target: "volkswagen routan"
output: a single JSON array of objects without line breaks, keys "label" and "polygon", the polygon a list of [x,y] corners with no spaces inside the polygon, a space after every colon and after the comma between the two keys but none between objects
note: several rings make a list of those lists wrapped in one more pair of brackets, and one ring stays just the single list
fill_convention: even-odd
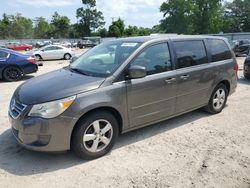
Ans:
[{"label": "volkswagen routan", "polygon": [[163,121],[197,109],[203,108],[213,114],[220,113],[225,106],[229,95],[235,92],[237,84],[237,74],[238,66],[234,55],[227,42],[224,38],[205,36],[164,35],[160,36],[125,38],[103,43],[88,51],[79,57],[73,59],[70,65],[61,69],[31,79],[17,88],[12,97],[9,108],[9,117],[12,127],[13,134],[18,143],[27,149],[39,151],[52,152],[72,150],[80,157],[86,159],[94,159],[102,156],[109,152],[120,134]]}]

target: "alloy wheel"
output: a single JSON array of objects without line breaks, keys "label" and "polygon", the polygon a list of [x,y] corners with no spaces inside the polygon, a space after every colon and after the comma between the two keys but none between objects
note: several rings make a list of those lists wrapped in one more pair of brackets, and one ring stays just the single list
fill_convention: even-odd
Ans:
[{"label": "alloy wheel", "polygon": [[83,136],[83,144],[86,150],[92,153],[100,152],[101,151],[105,149],[110,143],[112,139],[113,135],[113,128],[111,124],[106,120],[97,120],[95,121],[89,125],[85,132]]},{"label": "alloy wheel", "polygon": [[15,81],[19,80],[22,76],[22,73],[21,72],[18,68],[12,67],[8,68],[7,68],[4,73],[4,76],[6,80],[11,81]]},{"label": "alloy wheel", "polygon": [[214,95],[213,100],[213,107],[217,110],[221,109],[223,106],[225,102],[226,98],[226,94],[224,90],[224,89],[221,88],[217,90]]}]

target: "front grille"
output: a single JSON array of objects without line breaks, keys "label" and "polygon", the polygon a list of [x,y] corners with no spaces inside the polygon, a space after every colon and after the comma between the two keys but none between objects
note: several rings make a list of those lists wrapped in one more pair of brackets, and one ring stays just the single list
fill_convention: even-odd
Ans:
[{"label": "front grille", "polygon": [[9,112],[11,116],[15,119],[17,119],[22,113],[26,108],[28,106],[21,103],[13,97],[10,104],[9,108]]}]

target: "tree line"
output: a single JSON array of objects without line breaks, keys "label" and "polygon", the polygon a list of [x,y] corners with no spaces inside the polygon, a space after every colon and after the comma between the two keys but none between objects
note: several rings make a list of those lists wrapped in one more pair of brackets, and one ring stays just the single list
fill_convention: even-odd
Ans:
[{"label": "tree line", "polygon": [[108,29],[104,28],[105,22],[104,17],[102,12],[97,10],[96,5],[96,0],[82,0],[82,6],[76,10],[77,23],[72,24],[67,16],[60,15],[56,12],[53,14],[50,22],[43,17],[38,17],[33,20],[25,17],[20,14],[12,15],[3,14],[2,18],[0,18],[0,39],[18,39],[41,38],[45,39],[54,38],[79,38],[89,36],[114,37],[139,36],[148,35],[152,33],[167,33],[190,34],[203,34],[223,32],[243,32],[250,31],[250,0],[235,0],[231,1],[215,0],[170,0],[163,2],[160,7],[160,11],[163,15],[163,19],[159,23],[159,24],[151,28],[146,28],[134,26],[125,26],[125,22],[120,18],[112,22]]},{"label": "tree line", "polygon": [[250,0],[235,0],[231,1],[219,0],[169,0],[160,5],[160,11],[163,13],[164,19],[162,19],[157,27],[158,31],[163,32],[173,33],[192,34],[203,34],[223,32],[225,33],[232,32],[245,32],[250,31]]}]

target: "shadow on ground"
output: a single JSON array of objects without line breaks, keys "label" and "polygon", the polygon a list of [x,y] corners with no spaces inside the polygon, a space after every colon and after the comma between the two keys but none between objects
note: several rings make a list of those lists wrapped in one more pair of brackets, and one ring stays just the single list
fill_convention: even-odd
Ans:
[{"label": "shadow on ground", "polygon": [[[1,145],[0,150],[0,168],[12,174],[20,176],[25,176],[35,174],[51,172],[72,167],[78,165],[86,163],[92,161],[85,161],[78,158],[70,151],[65,153],[57,154],[53,154],[43,153],[28,151],[22,148],[16,144],[14,140],[10,129],[0,135],[0,141]],[[137,130],[123,135],[119,138],[113,150],[138,142],[156,135],[179,127],[197,120],[204,117],[209,115],[205,112],[198,110],[164,122],[153,125],[143,128]]]}]

